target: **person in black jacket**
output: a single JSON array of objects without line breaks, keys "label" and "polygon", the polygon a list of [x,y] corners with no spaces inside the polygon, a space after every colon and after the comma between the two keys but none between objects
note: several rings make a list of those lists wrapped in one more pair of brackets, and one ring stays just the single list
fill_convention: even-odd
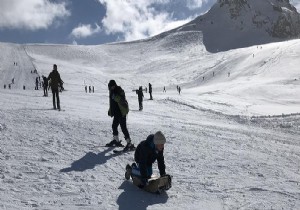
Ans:
[{"label": "person in black jacket", "polygon": [[136,94],[138,95],[139,109],[139,111],[142,111],[143,109],[143,96],[144,98],[142,86],[141,85],[137,91],[136,89]]},{"label": "person in black jacket", "polygon": [[153,100],[152,95],[152,85],[153,84],[149,83],[149,88],[150,100]]},{"label": "person in black jacket", "polygon": [[47,77],[43,76],[42,75],[43,80],[43,84],[44,96],[48,96],[48,81]]},{"label": "person in black jacket", "polygon": [[120,125],[125,138],[127,144],[124,149],[124,151],[129,150],[133,150],[134,146],[131,142],[130,136],[127,128],[126,121],[126,117],[129,111],[129,107],[126,98],[124,90],[119,86],[118,87],[115,81],[116,80],[112,80],[108,83],[109,95],[109,106],[108,115],[113,118],[112,128],[113,132],[113,140],[107,144],[106,145],[106,146],[111,147],[118,147],[123,146],[120,141],[118,135],[118,126]]},{"label": "person in black jacket", "polygon": [[[63,80],[62,82],[59,72],[57,70],[57,66],[55,63],[53,66],[53,70],[49,75],[47,79],[50,80],[50,84],[53,96],[53,108],[55,109],[57,108],[60,112],[60,104],[59,93],[59,89],[58,91],[59,85],[61,88],[63,84]],[[55,98],[56,96],[57,102],[57,106],[56,108]]]},{"label": "person in black jacket", "polygon": [[148,183],[148,179],[151,178],[152,172],[152,167],[153,163],[157,160],[158,167],[160,175],[161,176],[165,176],[166,174],[165,168],[166,170],[163,151],[164,153],[164,144],[166,143],[166,139],[164,135],[161,131],[157,131],[154,135],[152,134],[148,136],[146,140],[142,141],[137,147],[135,152],[134,157],[136,164],[132,164],[132,172],[131,170],[132,175],[140,177],[142,185],[139,187],[143,187]]}]

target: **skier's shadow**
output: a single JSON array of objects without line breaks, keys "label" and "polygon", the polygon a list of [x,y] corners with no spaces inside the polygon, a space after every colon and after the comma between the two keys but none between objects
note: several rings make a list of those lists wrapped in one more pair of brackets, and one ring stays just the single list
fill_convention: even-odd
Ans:
[{"label": "skier's shadow", "polygon": [[120,195],[117,200],[117,204],[119,205],[119,210],[129,210],[127,209],[134,210],[145,210],[150,206],[156,204],[163,204],[167,202],[168,198],[168,197],[167,193],[160,194],[160,195],[147,192],[140,189],[139,188],[128,181],[124,181],[120,187],[118,188],[120,189],[124,189],[124,192],[120,194]]},{"label": "skier's shadow", "polygon": [[60,170],[60,172],[79,171],[82,172],[88,169],[93,169],[96,165],[100,165],[106,163],[107,161],[108,160],[113,157],[112,155],[106,156],[105,154],[113,149],[111,148],[109,148],[105,150],[104,151],[97,154],[93,153],[94,152],[89,152],[84,156],[78,160],[74,161],[71,165],[71,167],[65,168]]},{"label": "skier's shadow", "polygon": [[132,112],[141,112],[141,111],[137,109],[138,110],[129,110]]}]

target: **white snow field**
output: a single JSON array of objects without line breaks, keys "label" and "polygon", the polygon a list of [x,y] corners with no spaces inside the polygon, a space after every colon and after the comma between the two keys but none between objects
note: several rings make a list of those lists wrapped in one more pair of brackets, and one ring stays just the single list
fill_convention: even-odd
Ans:
[{"label": "white snow field", "polygon": [[[201,32],[178,32],[161,39],[155,38],[135,42],[92,46],[43,45],[21,45],[0,43],[0,108],[0,209],[118,209],[123,210],[168,209],[226,210],[239,209],[300,209],[300,40],[296,40],[238,49],[217,53],[208,53],[203,45]],[[120,155],[114,155],[111,148],[102,147],[112,139],[111,118],[107,116],[108,104],[107,82],[112,78],[125,90],[131,110],[127,118],[128,129],[134,144],[138,144],[150,134],[160,130],[166,135],[165,153],[166,171],[173,176],[173,187],[168,191],[160,195],[152,194],[142,191],[124,178],[125,164],[133,162],[133,152]],[[44,98],[41,90],[34,90],[35,74],[30,73],[35,66],[39,74],[48,76],[54,63],[58,64],[58,69],[65,84],[65,91],[60,94],[62,111],[52,110],[52,94]],[[144,111],[138,111],[137,95],[132,91],[141,85],[147,87],[149,82],[153,84],[153,101],[149,100],[149,94],[144,92]],[[91,85],[95,87],[95,93],[85,93],[83,85]],[[16,80],[11,89],[4,89],[2,85],[10,83],[13,76]],[[183,89],[180,96],[175,89],[178,84]],[[158,173],[156,163],[153,172]],[[162,92],[165,85],[167,92]],[[26,91],[21,88],[26,85]],[[124,138],[119,128],[121,138]],[[17,67],[12,64],[18,62]]]}]

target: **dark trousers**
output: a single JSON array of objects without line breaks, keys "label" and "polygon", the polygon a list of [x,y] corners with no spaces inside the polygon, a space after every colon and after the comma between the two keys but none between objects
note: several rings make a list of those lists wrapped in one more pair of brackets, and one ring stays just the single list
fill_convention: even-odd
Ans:
[{"label": "dark trousers", "polygon": [[139,99],[138,101],[139,103],[139,110],[142,110],[143,108],[143,101]]},{"label": "dark trousers", "polygon": [[[60,106],[59,93],[58,89],[52,89],[53,99],[53,108],[56,109],[57,108],[60,109]],[[57,107],[56,107],[55,98],[56,96],[57,103]]]},{"label": "dark trousers", "polygon": [[149,92],[150,96],[150,100],[153,100],[152,96],[152,92]]},{"label": "dark trousers", "polygon": [[125,117],[119,116],[114,116],[112,125],[113,135],[116,136],[118,135],[118,126],[120,125],[122,131],[124,135],[125,139],[129,139],[130,138],[127,128],[126,119],[126,115]]},{"label": "dark trousers", "polygon": [[44,92],[44,96],[48,96],[48,92],[47,87],[44,86],[43,88]]}]

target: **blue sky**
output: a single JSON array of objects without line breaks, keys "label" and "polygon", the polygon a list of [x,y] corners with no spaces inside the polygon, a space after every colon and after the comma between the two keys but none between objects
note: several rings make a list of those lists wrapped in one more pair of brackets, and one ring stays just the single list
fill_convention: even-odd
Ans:
[{"label": "blue sky", "polygon": [[[71,44],[100,44],[118,41],[130,41],[145,38],[179,26],[190,21],[199,15],[207,11],[218,0],[0,0],[0,42],[27,43],[48,43]],[[291,0],[295,6],[299,5],[300,0]]]},{"label": "blue sky", "polygon": [[191,20],[200,14],[208,10],[216,0],[114,0],[0,0],[0,42],[27,43],[31,43],[92,44],[99,44],[118,41],[129,41],[149,37],[170,29],[181,25]]}]

